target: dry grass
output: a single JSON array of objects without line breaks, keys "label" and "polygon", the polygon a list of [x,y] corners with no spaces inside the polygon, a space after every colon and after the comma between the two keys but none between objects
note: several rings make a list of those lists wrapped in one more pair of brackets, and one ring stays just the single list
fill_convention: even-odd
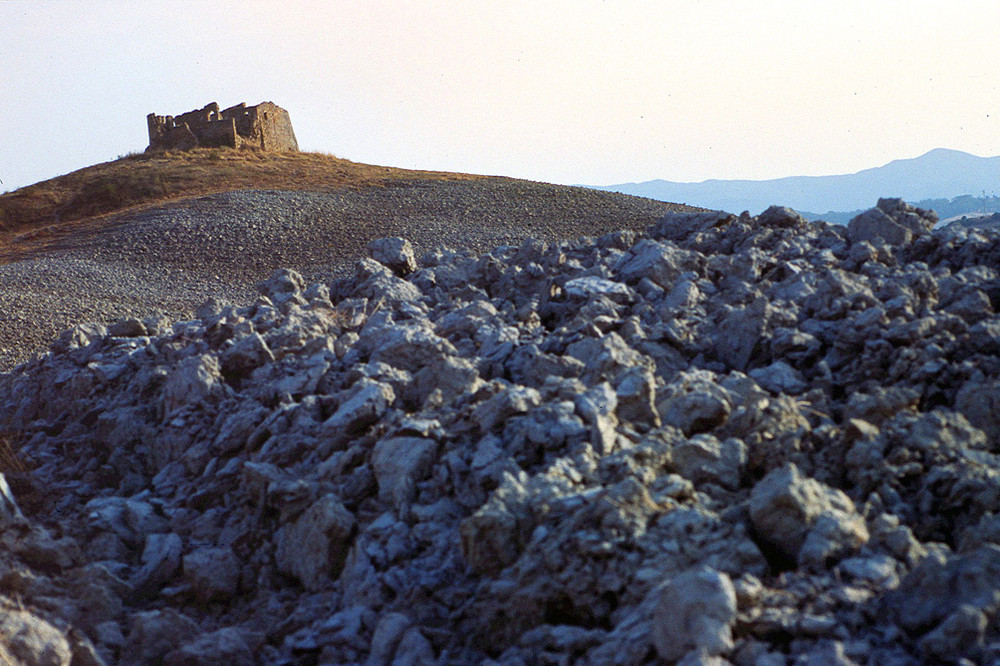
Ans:
[{"label": "dry grass", "polygon": [[18,439],[15,435],[0,432],[0,473],[5,475],[18,474],[23,474],[28,471],[28,467],[18,450],[21,446],[14,441]]},{"label": "dry grass", "polygon": [[17,432],[8,432],[0,431],[0,472],[3,476],[19,508],[27,515],[33,515],[46,499],[45,489],[34,477],[35,463],[20,451],[25,442],[23,435]]},{"label": "dry grass", "polygon": [[149,206],[187,197],[243,189],[326,190],[375,186],[402,179],[424,179],[463,180],[479,178],[473,175],[410,170],[361,164],[320,153],[276,153],[245,149],[206,148],[187,151],[132,154],[0,195],[0,254],[10,255],[18,243],[18,237],[27,234],[30,238],[67,231],[66,227],[85,220],[131,208]]}]

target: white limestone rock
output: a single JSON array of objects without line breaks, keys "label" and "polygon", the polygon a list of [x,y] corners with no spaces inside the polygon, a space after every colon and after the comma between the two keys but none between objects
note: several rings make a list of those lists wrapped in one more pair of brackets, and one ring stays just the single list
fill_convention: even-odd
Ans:
[{"label": "white limestone rock", "polygon": [[651,627],[651,638],[658,654],[663,660],[676,661],[693,650],[699,650],[708,655],[716,655],[730,651],[733,647],[732,630],[737,611],[735,590],[728,575],[707,567],[700,567],[676,576],[659,593]]},{"label": "white limestone rock", "polygon": [[374,260],[386,266],[399,276],[404,276],[416,270],[417,264],[412,245],[408,240],[397,237],[387,237],[371,241],[366,247],[369,254]]}]

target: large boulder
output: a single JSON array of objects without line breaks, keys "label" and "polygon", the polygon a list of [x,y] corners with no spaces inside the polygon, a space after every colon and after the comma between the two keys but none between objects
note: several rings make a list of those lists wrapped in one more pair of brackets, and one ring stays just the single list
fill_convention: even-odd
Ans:
[{"label": "large boulder", "polygon": [[790,463],[771,472],[755,485],[750,494],[750,517],[753,527],[760,538],[778,549],[786,556],[806,566],[821,568],[861,547],[869,537],[864,519],[855,510],[853,502],[842,492],[801,474],[794,464]]},{"label": "large boulder", "polygon": [[356,524],[354,516],[332,495],[324,495],[305,511],[295,522],[280,529],[275,537],[276,543],[275,560],[279,571],[295,578],[308,590],[319,590],[337,577],[342,569],[350,547]]},{"label": "large boulder", "polygon": [[387,237],[370,241],[366,247],[371,258],[389,268],[397,275],[404,276],[416,270],[417,265],[412,245],[408,240],[397,237]]},{"label": "large boulder", "polygon": [[917,236],[929,233],[938,220],[937,215],[933,212],[911,206],[900,199],[879,199],[876,207],[862,213],[851,220],[848,225],[848,238],[853,242],[882,242],[892,245],[904,245],[909,243]]},{"label": "large boulder", "polygon": [[7,664],[21,664],[35,666],[70,666],[73,655],[71,646],[65,635],[50,623],[26,610],[15,608],[4,608],[0,613],[0,662]]},{"label": "large boulder", "polygon": [[218,600],[226,601],[238,592],[241,564],[230,547],[201,547],[184,556],[182,562],[183,572],[197,599],[203,603],[207,603]]},{"label": "large boulder", "polygon": [[372,467],[379,486],[379,498],[398,506],[413,499],[416,482],[428,473],[433,462],[438,446],[436,442],[425,438],[404,436],[380,440],[375,446],[372,455]]},{"label": "large boulder", "polygon": [[659,594],[651,628],[652,641],[660,657],[670,662],[675,662],[691,651],[698,651],[707,655],[717,655],[732,650],[732,626],[736,619],[737,606],[735,589],[727,574],[706,567],[701,567],[674,577]]}]

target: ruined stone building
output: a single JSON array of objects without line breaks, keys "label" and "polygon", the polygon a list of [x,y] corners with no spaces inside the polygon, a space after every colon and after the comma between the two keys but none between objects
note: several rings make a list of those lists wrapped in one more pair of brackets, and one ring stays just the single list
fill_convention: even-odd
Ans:
[{"label": "ruined stone building", "polygon": [[298,151],[298,145],[292,128],[289,114],[286,110],[270,102],[264,102],[255,106],[248,106],[242,103],[220,111],[218,104],[213,102],[201,109],[188,112],[178,116],[159,116],[151,113],[147,117],[149,144],[148,150],[180,150],[209,146],[250,147],[272,151]]}]

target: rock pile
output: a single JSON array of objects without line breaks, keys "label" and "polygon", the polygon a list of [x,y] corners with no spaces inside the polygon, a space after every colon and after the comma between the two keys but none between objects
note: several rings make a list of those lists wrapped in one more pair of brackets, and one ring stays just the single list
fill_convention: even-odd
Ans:
[{"label": "rock pile", "polygon": [[7,371],[46,350],[53,339],[70,326],[85,322],[108,324],[128,315],[142,319],[160,312],[173,320],[190,319],[198,306],[211,296],[242,304],[256,298],[255,285],[279,268],[292,268],[312,281],[322,282],[349,275],[369,242],[385,236],[407,238],[419,255],[448,242],[481,253],[501,245],[519,245],[529,237],[552,242],[628,229],[642,232],[667,212],[704,212],[690,206],[655,201],[622,194],[497,177],[455,181],[434,179],[388,181],[377,186],[323,191],[246,190],[226,192],[127,211],[66,229],[49,239],[52,229],[15,242],[28,241],[21,258],[7,264],[0,251],[0,372]]},{"label": "rock pile", "polygon": [[788,209],[773,208],[756,218],[718,213],[668,215],[645,234],[629,232],[549,245],[534,240],[479,256],[442,250],[414,259],[409,244],[397,239],[376,242],[350,278],[308,286],[294,271],[277,271],[246,308],[208,301],[190,322],[125,319],[110,327],[80,326],[66,332],[47,354],[0,379],[0,426],[13,438],[0,495],[3,657],[14,663],[90,664],[493,663],[885,663],[1000,660],[1000,234],[931,232],[934,215],[889,199],[845,228],[806,222]]}]

